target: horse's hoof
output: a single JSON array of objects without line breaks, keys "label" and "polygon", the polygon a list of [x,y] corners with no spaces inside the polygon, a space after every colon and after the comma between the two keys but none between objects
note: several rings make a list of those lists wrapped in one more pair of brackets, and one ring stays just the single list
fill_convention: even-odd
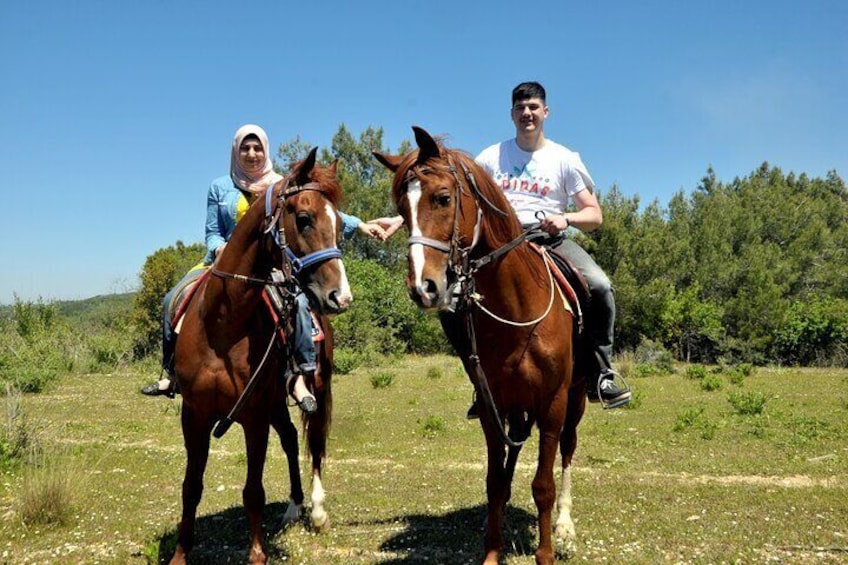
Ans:
[{"label": "horse's hoof", "polygon": [[298,522],[300,517],[300,513],[301,505],[298,505],[290,501],[283,516],[282,521],[282,525],[284,529]]},{"label": "horse's hoof", "polygon": [[321,517],[313,517],[312,522],[313,530],[318,533],[323,533],[327,532],[330,528],[330,519],[328,514],[325,514]]},{"label": "horse's hoof", "polygon": [[555,554],[557,559],[564,560],[571,559],[576,553],[577,548],[576,541],[573,537],[560,538],[558,536],[555,540]]}]

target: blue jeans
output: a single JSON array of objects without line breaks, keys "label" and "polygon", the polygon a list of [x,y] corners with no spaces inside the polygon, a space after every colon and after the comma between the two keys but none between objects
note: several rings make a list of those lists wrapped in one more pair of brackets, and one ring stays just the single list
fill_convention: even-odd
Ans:
[{"label": "blue jeans", "polygon": [[307,297],[302,291],[295,296],[295,315],[292,345],[294,358],[300,372],[303,373],[314,373],[317,367],[316,362],[317,357],[315,345],[313,339],[313,330],[314,326]]},{"label": "blue jeans", "polygon": [[595,355],[600,366],[601,373],[611,368],[611,362],[614,334],[614,326],[616,310],[614,299],[614,290],[608,277],[587,252],[571,239],[566,238],[554,248],[567,257],[580,272],[586,280],[589,287],[591,298],[591,312],[586,321],[589,334],[594,344]]}]

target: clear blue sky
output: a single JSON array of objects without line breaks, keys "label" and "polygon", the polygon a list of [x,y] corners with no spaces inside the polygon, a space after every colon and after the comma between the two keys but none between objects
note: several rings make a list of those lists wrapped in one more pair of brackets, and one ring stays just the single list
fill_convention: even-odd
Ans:
[{"label": "clear blue sky", "polygon": [[387,146],[394,151],[415,125],[448,136],[448,144],[474,153],[515,133],[508,116],[510,88],[524,80],[540,80],[547,88],[551,115],[546,125],[547,136],[580,152],[602,192],[616,183],[626,195],[663,204],[679,189],[691,193],[711,164],[721,181],[749,174],[765,161],[789,171],[823,177],[830,169],[848,178],[848,2],[838,0],[596,1],[499,1],[428,0],[296,2],[54,0],[0,1],[0,168],[4,209],[0,232],[0,305],[13,302],[13,292],[25,300],[75,299],[136,289],[144,258],[163,246],[202,241],[206,191],[210,180],[227,172],[232,134],[242,123],[258,123],[268,131],[273,148],[297,136],[325,148],[342,122],[357,136],[367,126],[384,127]]}]

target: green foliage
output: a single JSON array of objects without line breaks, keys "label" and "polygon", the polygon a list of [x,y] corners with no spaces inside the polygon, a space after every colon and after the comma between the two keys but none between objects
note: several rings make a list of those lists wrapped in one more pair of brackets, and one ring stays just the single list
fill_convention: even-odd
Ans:
[{"label": "green foliage", "polygon": [[373,388],[377,389],[382,388],[388,388],[392,383],[394,379],[394,374],[390,372],[385,371],[381,371],[371,375],[370,382]]},{"label": "green foliage", "polygon": [[796,303],[790,307],[775,341],[776,354],[782,362],[794,365],[834,365],[848,366],[848,299],[823,297],[815,299],[808,303]]},{"label": "green foliage", "polygon": [[703,365],[697,364],[692,365],[688,366],[685,372],[686,377],[691,379],[698,380],[704,379],[707,375],[706,369]]},{"label": "green foliage", "polygon": [[431,415],[426,418],[420,423],[423,437],[431,439],[437,436],[438,434],[446,429],[446,422],[444,418],[440,416],[433,416]]},{"label": "green foliage", "polygon": [[703,406],[688,409],[678,415],[673,426],[673,431],[678,432],[693,427],[701,421],[705,410]]},{"label": "green foliage", "polygon": [[13,469],[25,458],[32,448],[34,438],[33,429],[26,420],[22,407],[22,393],[7,383],[5,387],[5,395],[3,399],[4,417],[0,431],[0,470],[7,472]]},{"label": "green foliage", "polygon": [[432,367],[428,369],[427,376],[429,379],[436,380],[441,379],[443,375],[443,370],[439,367]]},{"label": "green foliage", "polygon": [[703,377],[700,381],[700,386],[701,390],[708,392],[718,391],[722,388],[724,384],[722,379],[719,376],[710,374]]},{"label": "green foliage", "polygon": [[354,299],[350,310],[334,320],[337,347],[359,352],[372,351],[380,355],[396,355],[407,352],[414,353],[431,353],[448,350],[448,346],[437,320],[421,312],[408,297],[402,276],[388,270],[378,262],[371,260],[344,259]]},{"label": "green foliage", "polygon": [[589,249],[611,278],[616,289],[617,312],[616,343],[621,350],[632,349],[646,339],[664,344],[680,360],[705,363],[715,361],[761,363],[770,359],[792,364],[848,365],[848,326],[845,303],[848,298],[848,191],[843,181],[832,171],[824,180],[785,174],[765,163],[749,176],[722,184],[710,169],[693,195],[676,194],[664,210],[655,202],[641,209],[638,197],[626,198],[615,186],[600,198],[605,217],[602,228],[588,235]]},{"label": "green foliage", "polygon": [[749,415],[753,416],[763,414],[768,398],[764,393],[757,391],[749,391],[747,392],[733,392],[728,395],[728,401],[733,407],[736,413],[744,416]]},{"label": "green foliage", "polygon": [[178,240],[175,245],[160,249],[148,256],[140,274],[141,287],[135,296],[133,318],[135,333],[134,355],[137,359],[156,351],[161,347],[162,315],[162,301],[167,292],[195,265],[203,258],[205,247],[201,244],[185,245]]}]

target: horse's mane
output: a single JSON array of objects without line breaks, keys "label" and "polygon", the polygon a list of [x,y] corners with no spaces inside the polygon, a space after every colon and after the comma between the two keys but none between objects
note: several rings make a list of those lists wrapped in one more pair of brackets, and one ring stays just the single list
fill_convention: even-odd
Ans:
[{"label": "horse's mane", "polygon": [[[481,194],[498,209],[505,213],[504,217],[494,211],[484,202],[478,200],[482,210],[483,218],[481,235],[491,248],[499,248],[517,237],[521,231],[521,226],[512,207],[492,177],[467,153],[461,150],[446,148],[441,141],[436,140],[441,157],[428,159],[423,165],[452,176],[447,164],[449,160],[457,170],[457,174],[466,190],[471,190],[462,166],[471,173]],[[395,202],[399,202],[408,171],[418,165],[419,150],[415,149],[404,157],[399,166],[394,178],[392,189]]]},{"label": "horse's mane", "polygon": [[343,194],[341,185],[337,178],[336,174],[328,167],[316,165],[310,173],[309,178],[321,185],[322,192],[333,205],[337,209],[342,202]]}]

